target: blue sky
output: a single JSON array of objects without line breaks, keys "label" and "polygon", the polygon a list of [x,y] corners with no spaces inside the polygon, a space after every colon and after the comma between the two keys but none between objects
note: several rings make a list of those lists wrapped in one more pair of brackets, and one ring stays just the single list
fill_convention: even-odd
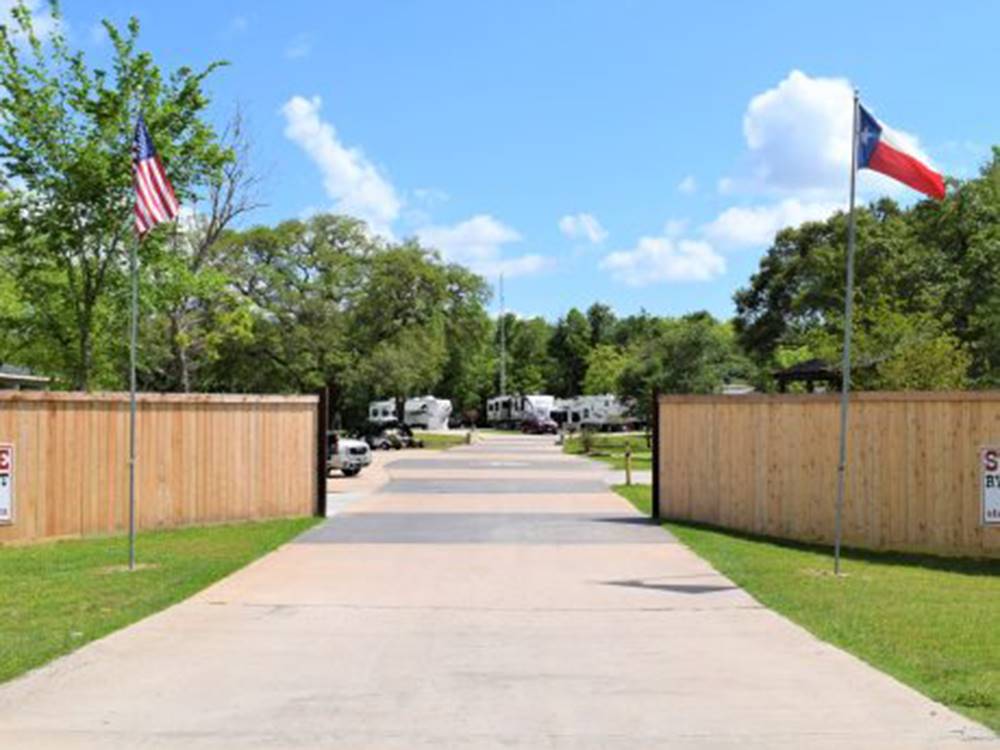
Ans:
[{"label": "blue sky", "polygon": [[[1000,109],[995,93],[995,35],[1000,6],[981,2],[926,3],[678,2],[191,2],[151,3],[65,0],[64,9],[72,39],[99,60],[108,48],[95,24],[102,16],[121,21],[138,8],[144,45],[165,68],[226,58],[232,64],[209,79],[214,116],[220,123],[238,100],[251,120],[256,167],[267,176],[261,193],[268,205],[252,218],[267,223],[332,208],[352,212],[398,238],[415,235],[493,278],[505,268],[508,308],[555,319],[569,308],[603,300],[624,315],[643,308],[661,315],[705,309],[724,317],[732,314],[731,293],[747,281],[777,227],[827,215],[846,201],[850,87],[859,86],[867,106],[894,131],[890,137],[950,175],[969,176],[988,155]],[[907,190],[866,176],[860,186],[866,197],[885,191],[910,202]]]}]

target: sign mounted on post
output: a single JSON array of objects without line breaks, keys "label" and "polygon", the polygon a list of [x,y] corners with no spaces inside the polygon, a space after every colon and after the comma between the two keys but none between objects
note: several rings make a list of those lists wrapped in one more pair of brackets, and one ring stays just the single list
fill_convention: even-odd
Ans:
[{"label": "sign mounted on post", "polygon": [[1000,525],[1000,447],[991,446],[982,448],[980,454],[981,461],[982,521],[983,525]]},{"label": "sign mounted on post", "polygon": [[0,525],[8,525],[13,523],[14,513],[13,485],[14,469],[14,449],[12,444],[0,444]]}]

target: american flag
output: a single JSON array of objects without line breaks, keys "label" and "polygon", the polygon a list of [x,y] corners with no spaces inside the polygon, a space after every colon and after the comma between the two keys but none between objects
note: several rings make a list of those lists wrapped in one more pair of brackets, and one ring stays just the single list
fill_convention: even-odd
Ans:
[{"label": "american flag", "polygon": [[158,223],[172,220],[178,215],[179,205],[170,182],[156,151],[141,114],[136,124],[133,148],[133,166],[136,201],[134,210],[136,231],[141,238]]}]

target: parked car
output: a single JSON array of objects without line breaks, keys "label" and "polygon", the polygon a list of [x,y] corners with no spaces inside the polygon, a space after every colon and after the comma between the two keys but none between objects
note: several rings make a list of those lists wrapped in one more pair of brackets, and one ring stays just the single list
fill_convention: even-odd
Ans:
[{"label": "parked car", "polygon": [[415,447],[417,443],[413,436],[412,430],[407,426],[402,424],[394,427],[387,428],[383,431],[381,436],[384,441],[388,442],[388,448],[397,449]]},{"label": "parked car", "polygon": [[398,449],[410,447],[422,447],[422,442],[414,438],[412,430],[406,425],[395,422],[381,424],[369,422],[362,432],[362,438],[372,450],[379,450]]},{"label": "parked car", "polygon": [[327,463],[327,475],[331,476],[333,471],[338,470],[346,477],[354,476],[371,463],[372,457],[370,447],[365,441],[343,437],[333,434],[329,440]]},{"label": "parked car", "polygon": [[522,421],[520,428],[522,433],[529,434],[558,434],[558,425],[552,418],[535,416],[536,417],[530,417]]}]

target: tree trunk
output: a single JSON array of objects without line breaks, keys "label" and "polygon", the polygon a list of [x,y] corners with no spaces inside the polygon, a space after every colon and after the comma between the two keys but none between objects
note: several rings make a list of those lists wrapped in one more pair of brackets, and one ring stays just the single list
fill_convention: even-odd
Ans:
[{"label": "tree trunk", "polygon": [[89,321],[82,320],[78,322],[79,340],[79,351],[74,386],[77,390],[90,391],[90,379],[93,357],[93,349]]},{"label": "tree trunk", "polygon": [[325,387],[327,391],[327,401],[329,410],[328,417],[328,423],[335,429],[342,430],[342,417],[341,413],[342,403],[342,393],[336,380],[327,380]]}]

